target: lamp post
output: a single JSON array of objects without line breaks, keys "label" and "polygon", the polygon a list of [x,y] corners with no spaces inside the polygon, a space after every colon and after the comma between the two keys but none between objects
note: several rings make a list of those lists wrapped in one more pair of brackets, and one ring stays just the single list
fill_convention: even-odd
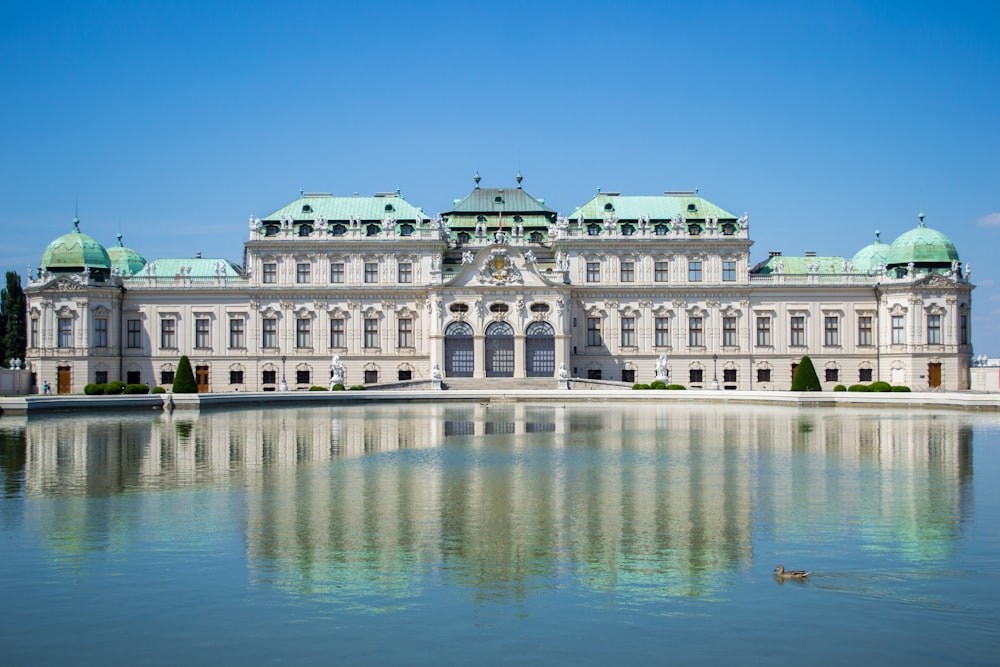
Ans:
[{"label": "lamp post", "polygon": [[719,383],[717,377],[717,363],[718,355],[713,353],[713,373],[712,390],[719,390]]},{"label": "lamp post", "polygon": [[282,376],[280,385],[279,390],[283,392],[288,391],[288,386],[286,380],[285,372],[285,368],[286,356],[282,354],[281,358],[282,368]]}]

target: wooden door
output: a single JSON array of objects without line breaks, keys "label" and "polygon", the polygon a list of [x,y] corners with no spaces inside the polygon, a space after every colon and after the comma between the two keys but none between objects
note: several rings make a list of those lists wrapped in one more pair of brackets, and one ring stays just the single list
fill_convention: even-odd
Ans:
[{"label": "wooden door", "polygon": [[936,388],[941,386],[941,363],[928,363],[928,386],[931,388]]},{"label": "wooden door", "polygon": [[209,392],[209,366],[197,366],[195,374],[198,393],[205,393]]},{"label": "wooden door", "polygon": [[72,392],[72,371],[71,367],[59,366],[61,367],[57,367],[57,394],[68,394]]}]

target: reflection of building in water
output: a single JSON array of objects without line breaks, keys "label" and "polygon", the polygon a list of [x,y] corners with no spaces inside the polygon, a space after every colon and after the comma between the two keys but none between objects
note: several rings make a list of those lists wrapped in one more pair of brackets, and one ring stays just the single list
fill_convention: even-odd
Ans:
[{"label": "reflection of building in water", "polygon": [[[712,595],[725,585],[727,573],[751,566],[756,530],[773,531],[776,544],[815,541],[818,525],[915,558],[936,558],[951,550],[966,514],[971,475],[971,428],[960,414],[885,416],[865,411],[809,411],[708,406],[624,406],[609,410],[583,405],[492,403],[480,404],[362,406],[202,413],[106,419],[50,418],[27,422],[24,485],[29,497],[69,496],[80,500],[71,520],[48,504],[40,504],[37,517],[51,544],[86,525],[115,543],[131,540],[144,530],[142,512],[123,521],[88,501],[95,496],[230,484],[248,489],[241,497],[247,553],[254,579],[312,594],[336,587],[338,595],[380,589],[405,595],[417,576],[433,571],[482,595],[519,596],[559,575],[582,576],[593,588],[635,587],[662,595]],[[150,516],[169,510],[167,499],[143,501]],[[231,501],[208,513],[233,513]]]}]

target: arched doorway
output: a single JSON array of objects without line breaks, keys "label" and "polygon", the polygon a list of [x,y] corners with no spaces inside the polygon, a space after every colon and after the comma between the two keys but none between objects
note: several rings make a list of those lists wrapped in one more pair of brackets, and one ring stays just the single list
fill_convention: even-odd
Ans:
[{"label": "arched doorway", "polygon": [[554,329],[548,322],[532,322],[526,329],[525,345],[526,373],[527,377],[553,377],[555,373],[555,352]]},{"label": "arched doorway", "polygon": [[486,339],[486,377],[514,377],[514,329],[508,322],[493,322],[485,331]]},{"label": "arched doorway", "polygon": [[453,322],[445,329],[445,373],[447,377],[473,377],[474,371],[474,333],[472,327],[466,322]]}]

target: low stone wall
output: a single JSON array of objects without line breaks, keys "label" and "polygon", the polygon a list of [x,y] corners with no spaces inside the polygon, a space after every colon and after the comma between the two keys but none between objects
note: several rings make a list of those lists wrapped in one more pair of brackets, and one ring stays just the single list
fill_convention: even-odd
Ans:
[{"label": "low stone wall", "polygon": [[996,366],[979,366],[970,368],[970,389],[974,391],[1000,392],[1000,367]]},{"label": "low stone wall", "polygon": [[32,375],[31,371],[24,369],[20,370],[0,369],[0,395],[26,395],[30,393],[32,389]]}]

